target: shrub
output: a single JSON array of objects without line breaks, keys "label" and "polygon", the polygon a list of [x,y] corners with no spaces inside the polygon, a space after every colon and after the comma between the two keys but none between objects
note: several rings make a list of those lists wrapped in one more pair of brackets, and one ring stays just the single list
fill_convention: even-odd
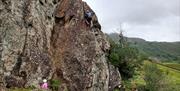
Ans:
[{"label": "shrub", "polygon": [[170,81],[170,80],[166,75],[167,72],[165,73],[159,69],[158,68],[156,64],[152,63],[147,63],[149,64],[145,64],[144,67],[145,77],[144,79],[146,83],[146,89],[149,91],[176,91],[175,89],[177,88],[172,88]]},{"label": "shrub", "polygon": [[60,81],[58,80],[53,79],[53,80],[50,81],[50,85],[53,91],[58,91],[60,85]]},{"label": "shrub", "polygon": [[136,67],[139,66],[139,62],[140,62],[138,59],[138,50],[135,48],[131,47],[127,45],[127,46],[122,47],[118,44],[112,43],[111,41],[111,47],[110,52],[108,57],[112,65],[113,64],[116,68],[117,66],[121,74],[123,79],[127,79],[132,77],[134,73]]}]

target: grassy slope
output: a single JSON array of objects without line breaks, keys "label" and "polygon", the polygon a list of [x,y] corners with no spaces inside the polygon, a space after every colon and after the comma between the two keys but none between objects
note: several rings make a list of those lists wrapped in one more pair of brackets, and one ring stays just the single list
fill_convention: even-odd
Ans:
[{"label": "grassy slope", "polygon": [[176,69],[180,71],[180,64],[174,63],[165,63],[162,65],[164,65],[171,68]]},{"label": "grassy slope", "polygon": [[[179,85],[180,87],[180,71],[175,69],[174,69],[164,66],[158,64],[158,66],[163,72],[168,73],[167,76],[170,77],[171,80],[173,84]],[[178,63],[177,65],[179,65]]]},{"label": "grassy slope", "polygon": [[[157,64],[158,68],[160,69],[165,73],[166,73],[167,76],[170,80],[172,85],[175,85],[179,87],[180,89],[180,71],[175,69],[169,68],[169,67]],[[143,85],[145,85],[145,82],[143,78],[144,78],[144,74],[143,76],[144,72],[142,68],[140,71],[137,71],[138,75],[136,75],[132,80],[131,78],[131,82],[133,82],[137,84],[138,86]],[[173,63],[173,65],[175,65],[180,68],[180,64],[177,64]],[[145,64],[149,64],[153,62],[145,61]],[[167,63],[170,64],[172,63]]]}]

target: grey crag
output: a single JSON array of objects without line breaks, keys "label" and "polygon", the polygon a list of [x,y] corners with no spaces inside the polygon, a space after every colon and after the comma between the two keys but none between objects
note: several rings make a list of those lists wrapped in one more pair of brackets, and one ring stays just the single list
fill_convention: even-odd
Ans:
[{"label": "grey crag", "polygon": [[91,10],[89,6],[84,2],[80,0],[0,0],[0,91],[7,88],[16,87],[23,88],[34,85],[39,89],[39,82],[41,82],[43,78],[47,78],[49,80],[53,79],[57,79],[61,81],[61,85],[59,87],[59,91],[64,91],[62,90],[68,89],[68,91],[112,91],[112,89],[120,84],[120,76],[117,70],[113,66],[108,63],[106,56],[110,46],[105,36],[101,30],[101,26],[98,22],[96,15],[93,16],[92,21],[93,22],[92,26],[88,25],[84,16],[84,12],[87,10]]}]

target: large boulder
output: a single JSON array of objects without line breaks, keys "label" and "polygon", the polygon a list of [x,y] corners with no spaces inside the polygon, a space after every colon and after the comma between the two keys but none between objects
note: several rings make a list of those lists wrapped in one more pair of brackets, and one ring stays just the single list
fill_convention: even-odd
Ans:
[{"label": "large boulder", "polygon": [[88,10],[93,12],[89,6],[84,2],[80,0],[0,0],[0,89],[5,88],[18,87],[22,87],[35,86],[39,88],[39,84],[44,77],[49,80],[53,79],[57,79],[61,81],[60,87],[59,91],[62,91],[66,89],[69,91],[111,91],[116,87],[120,85],[120,76],[117,70],[110,64],[109,64],[106,56],[110,46],[105,36],[101,30],[101,27],[95,14],[93,15],[92,20],[92,24],[88,24],[84,14]]}]

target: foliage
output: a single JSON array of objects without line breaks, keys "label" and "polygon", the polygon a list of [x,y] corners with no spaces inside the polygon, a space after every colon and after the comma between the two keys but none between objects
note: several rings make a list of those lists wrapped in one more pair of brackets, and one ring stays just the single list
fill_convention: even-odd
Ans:
[{"label": "foliage", "polygon": [[158,69],[157,65],[153,64],[146,64],[144,65],[145,75],[145,79],[144,77],[146,84],[146,88],[150,91],[160,91],[160,89],[162,82],[164,79],[165,78],[161,70],[159,69]]},{"label": "foliage", "polygon": [[[127,38],[127,42],[128,41],[130,46],[135,47],[139,50],[140,53],[144,54],[153,58],[156,58],[162,61],[175,61],[180,63],[180,42],[152,42],[146,41],[142,39],[138,38]],[[114,41],[116,42],[114,43],[118,43],[119,42],[118,38],[118,34],[116,33],[111,33],[113,34],[109,34],[109,37]]]},{"label": "foliage", "polygon": [[50,82],[50,85],[53,91],[58,91],[60,84],[61,84],[59,80],[52,79]]},{"label": "foliage", "polygon": [[[136,88],[140,91],[180,91],[180,71],[176,70],[179,69],[179,64],[177,63],[180,51],[178,53],[180,46],[176,46],[180,44],[180,43],[176,43],[154,42],[148,42],[144,40],[137,39],[137,41],[133,42],[134,40],[133,38],[129,43],[129,38],[125,41],[126,46],[124,46],[120,45],[118,38],[118,36],[115,37],[116,41],[114,41],[114,39],[109,38],[110,44],[111,44],[111,48],[108,56],[110,61],[114,66],[118,67],[123,79],[123,83],[125,87],[126,91],[130,91],[134,88]],[[154,62],[154,59],[151,59],[152,61],[153,62],[147,61],[144,62],[144,60],[150,60],[148,56],[154,57],[158,59],[163,59],[163,62],[171,62],[171,64],[165,64],[159,65],[162,63],[151,63]],[[177,60],[176,62],[171,60]],[[152,66],[152,64],[154,65],[156,66]],[[146,68],[145,70],[145,66],[147,66]]]},{"label": "foliage", "polygon": [[165,63],[162,65],[164,65],[171,68],[175,69],[180,71],[180,64],[176,63]]},{"label": "foliage", "polygon": [[33,85],[32,85],[28,88],[31,89],[35,89],[37,88]]},{"label": "foliage", "polygon": [[[127,42],[128,41],[123,41],[123,42],[121,41],[120,43],[116,43],[110,39],[109,39],[111,46],[111,47],[108,57],[112,65],[113,64],[116,68],[117,66],[119,70],[123,79],[127,79],[132,77],[134,74],[134,70],[135,72],[136,67],[138,67],[140,63],[140,59],[139,61],[140,56],[138,54],[138,50],[136,48],[132,47],[129,46]],[[119,44],[122,43],[124,44]]]},{"label": "foliage", "polygon": [[[159,69],[160,69],[165,73],[167,77],[166,76],[166,81],[168,81],[168,86],[165,87],[168,87],[169,90],[167,91],[180,91],[180,71],[177,70],[171,67],[166,66],[158,64],[157,64]],[[180,65],[177,63],[176,64],[174,63],[172,64],[176,65]],[[172,63],[167,63],[167,64],[171,64]]]},{"label": "foliage", "polygon": [[[169,68],[165,66],[153,63],[146,63],[144,66],[144,70],[145,74],[144,75],[145,79],[144,79],[146,83],[146,89],[149,91],[179,91],[180,89],[179,90],[180,85],[179,82],[173,81],[173,79],[176,79],[172,77],[176,75],[175,74],[171,75],[173,71],[173,74],[175,70],[171,68]],[[176,74],[180,74],[179,72],[176,72]],[[180,76],[177,76],[178,79],[175,80],[178,80],[179,79],[178,77]]]},{"label": "foliage", "polygon": [[[122,83],[124,83],[126,87],[126,91],[131,91],[133,87],[133,84],[136,84],[136,89],[137,87],[138,91],[148,91],[146,83],[144,78],[146,71],[144,69],[144,65],[148,65],[149,63],[149,65],[153,64],[157,65],[157,68],[162,71],[160,72],[164,75],[164,79],[162,81],[163,84],[160,85],[162,86],[158,89],[161,89],[158,91],[180,91],[180,71],[173,69],[170,67],[162,65],[148,61],[144,61],[140,68],[141,69],[139,69],[135,71],[135,75],[133,76],[134,77],[128,80],[124,80],[124,82]],[[175,65],[180,65],[176,63],[177,64],[173,63]],[[165,63],[168,64],[172,64],[170,63]]]},{"label": "foliage", "polygon": [[[180,71],[177,70],[170,67],[158,64],[157,64],[159,69],[161,69],[168,77],[169,78],[170,78],[172,84],[177,85],[179,85],[179,89],[180,87]],[[169,62],[168,64],[170,64]],[[178,63],[177,65],[179,65]]]}]

